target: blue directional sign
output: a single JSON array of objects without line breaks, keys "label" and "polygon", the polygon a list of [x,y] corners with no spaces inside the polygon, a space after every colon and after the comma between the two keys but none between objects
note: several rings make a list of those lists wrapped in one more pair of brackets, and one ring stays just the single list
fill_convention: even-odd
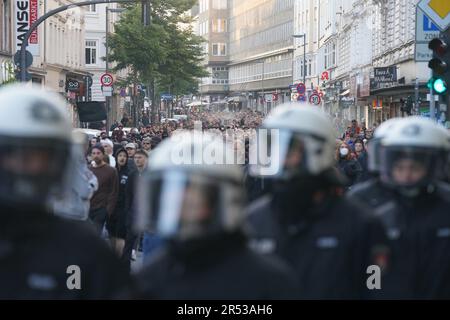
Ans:
[{"label": "blue directional sign", "polygon": [[416,19],[415,52],[415,61],[420,62],[427,62],[433,58],[433,52],[428,48],[428,44],[432,39],[440,37],[439,27],[418,7],[416,10]]},{"label": "blue directional sign", "polygon": [[307,100],[306,96],[304,95],[299,95],[297,99],[297,101],[304,102],[308,101]]},{"label": "blue directional sign", "polygon": [[165,93],[164,93],[162,94],[161,95],[161,99],[164,100],[173,100],[173,95]]},{"label": "blue directional sign", "polygon": [[425,15],[423,15],[423,31],[439,31],[439,28]]}]

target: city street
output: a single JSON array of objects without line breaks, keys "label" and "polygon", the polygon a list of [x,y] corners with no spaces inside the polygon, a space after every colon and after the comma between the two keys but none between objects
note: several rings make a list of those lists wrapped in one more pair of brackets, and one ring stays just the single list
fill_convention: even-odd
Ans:
[{"label": "city street", "polygon": [[[227,300],[421,300],[450,299],[450,9],[450,0],[61,0],[0,0],[0,300]],[[225,305],[224,315],[272,315],[271,305]],[[220,310],[181,304],[178,315],[212,316]]]}]

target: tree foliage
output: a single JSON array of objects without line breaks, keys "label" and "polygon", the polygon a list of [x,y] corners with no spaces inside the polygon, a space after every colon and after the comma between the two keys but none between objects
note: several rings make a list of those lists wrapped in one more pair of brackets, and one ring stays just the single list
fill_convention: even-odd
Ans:
[{"label": "tree foliage", "polygon": [[139,80],[143,83],[150,83],[155,81],[160,92],[169,91],[177,95],[189,93],[196,90],[198,78],[204,77],[208,75],[202,64],[202,44],[204,40],[194,34],[191,27],[186,27],[191,18],[183,14],[195,4],[196,0],[151,0],[151,25],[143,26],[141,20],[141,5],[127,5],[127,11],[122,14],[121,20],[115,25],[115,33],[109,37],[108,45],[111,51],[110,60],[116,62],[116,70],[126,69],[130,71],[130,80]]}]

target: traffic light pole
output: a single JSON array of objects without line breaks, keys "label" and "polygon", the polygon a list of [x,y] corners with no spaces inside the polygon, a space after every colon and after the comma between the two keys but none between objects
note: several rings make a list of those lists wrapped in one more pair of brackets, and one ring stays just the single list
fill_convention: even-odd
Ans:
[{"label": "traffic light pole", "polygon": [[89,1],[85,1],[77,3],[73,3],[69,5],[62,6],[50,11],[42,16],[33,23],[25,34],[22,41],[20,49],[20,61],[21,59],[20,78],[21,82],[26,82],[26,78],[27,68],[22,67],[26,65],[26,48],[28,45],[28,41],[33,31],[44,21],[48,18],[60,12],[77,7],[87,6],[89,5],[96,4],[119,3],[128,3],[139,2],[136,0],[93,0]]},{"label": "traffic light pole", "polygon": [[416,78],[415,83],[415,102],[414,115],[418,115],[420,111],[419,100],[419,87],[420,83],[419,82],[419,78]]},{"label": "traffic light pole", "polygon": [[433,90],[433,88],[430,88],[430,119],[435,120],[435,100]]}]

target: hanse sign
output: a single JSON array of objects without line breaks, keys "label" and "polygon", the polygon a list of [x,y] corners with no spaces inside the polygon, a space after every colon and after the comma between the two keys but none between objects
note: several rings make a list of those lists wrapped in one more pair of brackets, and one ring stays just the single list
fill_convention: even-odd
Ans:
[{"label": "hanse sign", "polygon": [[[38,6],[38,0],[15,0],[14,5],[14,18],[15,38],[14,42],[16,50],[20,50],[20,47],[24,39],[26,33],[30,28],[31,25],[37,20],[39,15]],[[36,28],[32,33],[29,39],[27,50],[30,51],[33,56],[39,56],[39,50],[38,33]]]}]

